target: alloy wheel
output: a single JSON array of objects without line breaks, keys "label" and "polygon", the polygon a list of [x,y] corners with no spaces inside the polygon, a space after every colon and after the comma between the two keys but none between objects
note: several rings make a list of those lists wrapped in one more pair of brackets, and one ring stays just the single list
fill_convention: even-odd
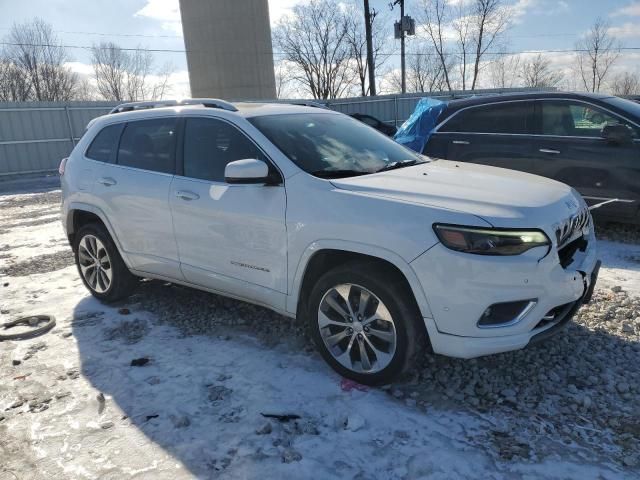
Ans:
[{"label": "alloy wheel", "polygon": [[79,243],[78,250],[78,259],[81,272],[85,280],[91,289],[98,293],[105,293],[109,288],[112,281],[112,265],[107,251],[103,243],[95,235],[85,235]]},{"label": "alloy wheel", "polygon": [[394,357],[397,340],[396,328],[391,314],[380,298],[364,287],[353,284],[340,284],[328,290],[323,296],[318,309],[318,327],[325,346],[334,358],[346,368],[355,372],[367,374],[376,373],[389,365]]}]

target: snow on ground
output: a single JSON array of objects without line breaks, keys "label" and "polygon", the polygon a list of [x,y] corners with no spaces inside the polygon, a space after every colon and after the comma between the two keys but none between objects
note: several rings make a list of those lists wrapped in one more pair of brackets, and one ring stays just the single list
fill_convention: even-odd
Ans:
[{"label": "snow on ground", "polygon": [[598,282],[609,287],[619,286],[631,294],[636,295],[640,295],[640,244],[636,245],[631,245],[602,240],[598,242],[598,248],[604,267],[601,269]]},{"label": "snow on ground", "polygon": [[[432,357],[413,379],[384,389],[354,389],[324,364],[289,320],[257,307],[157,282],[144,282],[131,300],[115,306],[102,305],[88,294],[70,260],[69,250],[62,250],[63,231],[50,212],[56,206],[47,193],[34,196],[0,196],[0,323],[25,315],[47,313],[57,316],[57,327],[37,339],[0,343],[0,478],[147,478],[151,479],[210,478],[411,478],[569,478],[590,479],[637,478],[640,422],[632,422],[638,411],[640,300],[604,289],[618,285],[632,293],[638,288],[639,246],[602,241],[603,279],[597,298],[571,336],[562,334],[537,348],[469,362]],[[282,422],[262,414],[295,414],[300,418]],[[517,374],[538,363],[541,378]],[[613,378],[610,383],[586,380],[589,373]],[[22,225],[25,209],[39,225]],[[144,366],[131,366],[132,359],[149,359]],[[529,409],[532,394],[540,396],[540,403]],[[571,378],[560,377],[563,369],[573,373]],[[528,391],[530,384],[548,390]],[[592,423],[608,415],[606,423]]]}]

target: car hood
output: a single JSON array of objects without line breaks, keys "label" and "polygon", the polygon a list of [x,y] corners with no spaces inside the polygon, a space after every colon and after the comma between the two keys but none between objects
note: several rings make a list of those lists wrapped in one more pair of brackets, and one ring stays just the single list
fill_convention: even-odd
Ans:
[{"label": "car hood", "polygon": [[495,227],[514,228],[544,228],[567,218],[576,213],[585,203],[571,187],[562,183],[539,176],[496,167],[442,160],[435,160],[426,163],[375,174],[332,180],[334,187],[360,193],[426,205],[437,209],[458,211],[480,217]]}]

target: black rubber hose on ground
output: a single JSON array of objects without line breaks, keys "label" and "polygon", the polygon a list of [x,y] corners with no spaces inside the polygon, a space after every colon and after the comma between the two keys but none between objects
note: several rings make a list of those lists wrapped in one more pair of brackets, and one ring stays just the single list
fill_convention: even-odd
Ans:
[{"label": "black rubber hose on ground", "polygon": [[[11,340],[23,340],[33,338],[41,335],[52,329],[56,323],[55,317],[51,315],[32,315],[34,316],[25,317],[0,325],[2,328],[0,332],[0,341]],[[19,325],[24,325],[36,327],[36,328],[18,333],[10,334],[1,333],[2,332]]]}]

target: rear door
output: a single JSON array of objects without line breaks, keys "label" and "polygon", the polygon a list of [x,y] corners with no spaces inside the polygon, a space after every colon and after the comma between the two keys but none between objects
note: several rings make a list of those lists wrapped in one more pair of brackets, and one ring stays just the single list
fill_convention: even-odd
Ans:
[{"label": "rear door", "polygon": [[94,194],[98,205],[103,211],[114,229],[124,253],[135,270],[175,278],[181,278],[176,244],[168,201],[170,184],[174,173],[177,130],[177,119],[173,117],[131,121],[126,124],[120,138],[115,163],[110,164],[104,163],[95,178]]},{"label": "rear door", "polygon": [[[530,101],[510,101],[469,107],[459,111],[443,123],[433,135],[432,139],[440,145],[439,150],[444,154],[444,143],[446,147],[446,159],[482,164],[529,172],[532,167],[533,144],[531,134],[534,121],[534,103]],[[430,152],[427,146],[426,153]]]},{"label": "rear door", "polygon": [[287,246],[285,219],[286,201],[284,185],[268,186],[261,184],[226,184],[224,177],[225,166],[230,162],[243,159],[261,159],[274,167],[264,153],[236,126],[222,119],[207,117],[185,118],[182,173],[176,176],[171,186],[170,201],[182,269],[185,279],[193,283],[278,308],[283,308],[287,284],[286,272]]},{"label": "rear door", "polygon": [[[640,166],[640,129],[613,113],[591,104],[577,100],[542,100],[537,103],[536,109],[540,135],[536,138],[534,172],[538,174],[566,183],[577,189],[589,204],[599,203],[610,199],[619,199],[620,201],[602,207],[598,213],[624,220],[634,216],[638,213]],[[626,144],[611,143],[601,137],[601,129],[608,124],[625,124],[631,130],[634,141]]]}]

